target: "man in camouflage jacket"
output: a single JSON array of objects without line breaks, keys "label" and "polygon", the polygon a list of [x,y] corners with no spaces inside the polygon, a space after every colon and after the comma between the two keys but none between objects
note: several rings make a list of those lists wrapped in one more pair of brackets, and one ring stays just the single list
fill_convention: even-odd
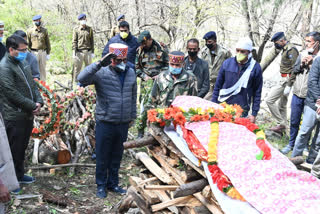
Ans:
[{"label": "man in camouflage jacket", "polygon": [[138,42],[141,44],[137,50],[135,65],[137,76],[141,78],[140,92],[140,96],[139,101],[141,106],[140,110],[140,114],[137,120],[138,138],[143,138],[145,126],[146,128],[147,112],[143,110],[148,99],[154,79],[163,71],[168,69],[168,56],[166,52],[162,48],[151,36],[150,31],[144,31],[139,35]]},{"label": "man in camouflage jacket", "polygon": [[191,73],[183,69],[184,55],[182,52],[174,51],[169,54],[169,69],[159,74],[154,83],[152,89],[148,102],[148,109],[153,108],[162,107],[166,107],[170,106],[174,99],[178,96],[184,95],[188,95],[197,96],[197,81],[195,76]]}]

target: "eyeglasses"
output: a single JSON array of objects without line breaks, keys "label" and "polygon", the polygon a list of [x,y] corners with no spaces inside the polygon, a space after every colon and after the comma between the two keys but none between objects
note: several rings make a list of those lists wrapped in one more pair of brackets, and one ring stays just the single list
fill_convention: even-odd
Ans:
[{"label": "eyeglasses", "polygon": [[126,63],[127,62],[127,58],[122,58],[124,59],[115,59],[116,63],[121,63],[122,62]]},{"label": "eyeglasses", "polygon": [[20,52],[27,52],[27,48],[25,49],[15,49],[14,47],[14,49],[19,51]]}]

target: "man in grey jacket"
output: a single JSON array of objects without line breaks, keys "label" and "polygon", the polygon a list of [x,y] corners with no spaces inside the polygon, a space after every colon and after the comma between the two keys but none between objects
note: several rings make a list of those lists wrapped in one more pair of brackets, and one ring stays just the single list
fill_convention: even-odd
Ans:
[{"label": "man in grey jacket", "polygon": [[310,138],[312,131],[316,126],[316,132],[312,141],[311,148],[310,146],[309,154],[306,161],[311,164],[313,163],[318,153],[319,148],[315,148],[320,144],[319,126],[319,122],[316,117],[316,113],[317,109],[316,104],[317,99],[320,97],[320,59],[318,56],[310,62],[306,62],[306,65],[309,66],[312,64],[308,80],[308,88],[303,114],[303,120],[297,137],[295,143],[292,154],[292,157],[301,156],[305,147],[306,147]]},{"label": "man in grey jacket", "polygon": [[187,45],[188,56],[185,58],[185,62],[184,66],[185,70],[189,71],[194,74],[197,78],[197,82],[198,96],[199,97],[203,98],[208,92],[210,87],[209,74],[209,70],[208,63],[204,60],[203,60],[198,57],[199,47],[199,42],[197,39],[193,38],[193,39],[188,40]]},{"label": "man in grey jacket", "polygon": [[304,104],[307,93],[308,87],[308,80],[309,72],[312,66],[313,58],[317,55],[319,51],[320,33],[318,32],[311,32],[306,35],[305,42],[306,50],[302,51],[298,57],[296,62],[291,76],[284,91],[284,95],[287,96],[289,95],[291,88],[293,88],[293,94],[291,104],[290,132],[290,137],[289,144],[280,151],[284,154],[288,153],[293,149],[295,142],[296,138],[298,134],[302,113],[304,108]]},{"label": "man in grey jacket", "polygon": [[109,45],[109,54],[105,55],[101,60],[86,67],[78,76],[78,81],[83,85],[87,85],[94,84],[97,92],[96,117],[96,173],[97,195],[100,198],[105,198],[107,194],[105,189],[122,194],[127,192],[119,186],[119,178],[118,173],[123,153],[123,144],[126,140],[129,126],[132,125],[136,117],[136,108],[137,88],[135,71],[126,65],[127,59],[128,46],[118,43],[114,43]]}]

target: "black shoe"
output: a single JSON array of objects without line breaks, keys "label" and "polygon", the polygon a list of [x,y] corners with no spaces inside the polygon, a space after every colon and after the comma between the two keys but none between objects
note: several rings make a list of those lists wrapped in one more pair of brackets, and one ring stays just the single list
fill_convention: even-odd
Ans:
[{"label": "black shoe", "polygon": [[118,186],[112,188],[108,188],[108,190],[113,192],[118,193],[122,195],[126,194],[127,191]]},{"label": "black shoe", "polygon": [[98,187],[97,190],[96,196],[99,198],[106,198],[107,196],[107,194],[105,190],[105,187]]},{"label": "black shoe", "polygon": [[26,175],[25,174],[21,180],[18,180],[20,184],[30,184],[35,182],[35,178],[31,176]]}]

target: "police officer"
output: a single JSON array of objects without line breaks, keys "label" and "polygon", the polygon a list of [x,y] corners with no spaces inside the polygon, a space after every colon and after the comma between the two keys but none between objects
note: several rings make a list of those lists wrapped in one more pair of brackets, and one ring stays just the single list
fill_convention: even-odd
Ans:
[{"label": "police officer", "polygon": [[144,109],[144,106],[147,101],[154,79],[158,76],[161,71],[168,69],[168,56],[166,52],[162,48],[159,43],[156,42],[151,36],[150,31],[144,31],[138,36],[138,41],[140,45],[137,50],[135,65],[137,76],[141,78],[140,102],[141,106],[140,111],[140,115],[137,120],[138,138],[143,137],[144,133],[144,128],[146,127],[147,113]]},{"label": "police officer", "polygon": [[166,107],[170,106],[173,101],[177,96],[186,95],[197,96],[197,80],[195,76],[191,72],[187,71],[183,68],[184,60],[184,54],[178,51],[174,51],[169,54],[169,69],[165,71],[160,73],[154,82],[150,96],[148,100],[148,109],[151,108]]},{"label": "police officer", "polygon": [[[109,36],[109,38],[111,38],[115,36],[116,34],[120,33],[120,31],[118,25],[113,27]],[[118,16],[116,20],[117,20],[118,24],[119,24],[123,21],[125,21],[125,16],[126,15],[122,14]]]},{"label": "police officer", "polygon": [[42,16],[41,15],[37,15],[32,18],[34,26],[27,31],[27,37],[28,47],[34,55],[36,55],[38,61],[40,73],[40,79],[44,81],[46,81],[46,60],[50,60],[50,55],[51,47],[48,32],[46,28],[42,27],[42,23],[41,20]]},{"label": "police officer", "polygon": [[206,61],[207,61],[209,65],[210,87],[209,91],[204,98],[208,100],[211,100],[215,83],[221,66],[224,61],[232,56],[230,51],[218,44],[217,43],[217,37],[215,32],[213,31],[209,31],[211,32],[207,32],[204,36],[203,39],[205,39],[206,45],[201,51],[201,58]]},{"label": "police officer", "polygon": [[91,27],[86,24],[86,14],[79,14],[78,18],[80,25],[80,26],[75,27],[73,31],[73,41],[72,46],[74,63],[73,78],[75,80],[80,72],[84,61],[85,65],[86,66],[87,66],[92,63],[92,59],[94,56],[94,40],[93,31]]},{"label": "police officer", "polygon": [[[270,130],[283,134],[281,133],[285,131],[287,123],[287,96],[284,95],[285,88],[289,82],[290,77],[294,67],[294,65],[299,54],[299,53],[295,46],[288,41],[285,36],[284,32],[278,32],[270,39],[274,44],[275,48],[282,51],[281,58],[280,71],[281,77],[280,81],[277,85],[272,88],[266,100],[268,106],[272,115],[277,121],[277,126],[271,128]],[[270,60],[274,58],[272,54],[266,58],[262,64],[263,69],[266,64],[270,64]]]}]

